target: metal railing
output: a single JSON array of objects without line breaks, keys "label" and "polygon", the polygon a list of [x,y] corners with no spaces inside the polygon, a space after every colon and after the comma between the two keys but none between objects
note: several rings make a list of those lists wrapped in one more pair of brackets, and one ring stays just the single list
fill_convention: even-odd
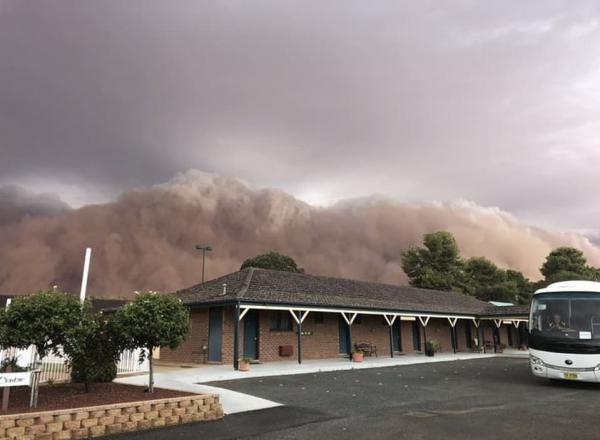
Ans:
[{"label": "metal railing", "polygon": [[[70,380],[70,368],[64,357],[51,353],[36,362],[37,368],[41,370],[39,383],[66,382]],[[121,353],[119,361],[117,364],[117,375],[129,374],[148,371],[148,360],[146,359],[140,365],[139,358],[141,349],[126,350]],[[32,346],[24,350],[18,350],[12,349],[0,351],[0,364],[8,357],[17,359],[17,366],[24,368],[31,368],[35,357],[36,348]]]}]

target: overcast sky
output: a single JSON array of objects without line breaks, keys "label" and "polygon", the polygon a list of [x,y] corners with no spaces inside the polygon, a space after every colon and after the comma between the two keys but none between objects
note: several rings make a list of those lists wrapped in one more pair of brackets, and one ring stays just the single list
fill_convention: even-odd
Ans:
[{"label": "overcast sky", "polygon": [[36,191],[55,192],[73,206],[109,199],[128,187],[164,182],[180,171],[191,169],[238,177],[254,185],[280,187],[311,203],[330,203],[338,199],[379,193],[405,201],[467,199],[486,206],[498,206],[531,223],[571,230],[597,230],[600,211],[600,12],[597,1],[376,1],[177,1],[123,0],[33,2],[0,0],[0,184],[17,184]]}]

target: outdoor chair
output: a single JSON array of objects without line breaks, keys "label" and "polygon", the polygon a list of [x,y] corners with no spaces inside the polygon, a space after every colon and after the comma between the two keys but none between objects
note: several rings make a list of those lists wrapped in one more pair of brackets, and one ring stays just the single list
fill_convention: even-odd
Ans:
[{"label": "outdoor chair", "polygon": [[355,349],[358,351],[362,351],[365,357],[366,356],[372,356],[373,354],[377,357],[378,357],[376,345],[369,343],[357,343],[359,344],[355,344]]}]

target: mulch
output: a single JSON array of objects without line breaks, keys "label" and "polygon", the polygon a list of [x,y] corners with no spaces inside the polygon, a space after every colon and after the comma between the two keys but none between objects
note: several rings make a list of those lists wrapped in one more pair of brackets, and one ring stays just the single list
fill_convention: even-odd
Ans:
[{"label": "mulch", "polygon": [[[83,384],[68,384],[40,385],[38,396],[38,408],[29,409],[29,402],[31,390],[29,387],[12,387],[10,393],[9,406],[7,411],[0,410],[0,415],[20,413],[85,407],[92,406],[168,398],[188,396],[194,394],[170,390],[155,388],[154,393],[150,394],[143,387],[113,383],[98,383],[90,385],[90,392],[86,393]],[[0,403],[2,398],[2,391],[0,387]]]}]

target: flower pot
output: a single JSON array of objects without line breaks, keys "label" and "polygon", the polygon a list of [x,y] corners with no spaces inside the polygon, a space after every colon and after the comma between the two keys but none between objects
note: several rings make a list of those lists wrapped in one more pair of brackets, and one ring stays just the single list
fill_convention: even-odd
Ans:
[{"label": "flower pot", "polygon": [[425,354],[426,356],[433,357],[435,353],[435,351],[431,349],[427,349],[426,347]]},{"label": "flower pot", "polygon": [[249,371],[250,369],[250,364],[249,362],[241,361],[239,363],[239,371]]},{"label": "flower pot", "polygon": [[364,357],[363,353],[359,352],[354,352],[356,353],[352,353],[352,358],[354,362],[362,362]]}]

